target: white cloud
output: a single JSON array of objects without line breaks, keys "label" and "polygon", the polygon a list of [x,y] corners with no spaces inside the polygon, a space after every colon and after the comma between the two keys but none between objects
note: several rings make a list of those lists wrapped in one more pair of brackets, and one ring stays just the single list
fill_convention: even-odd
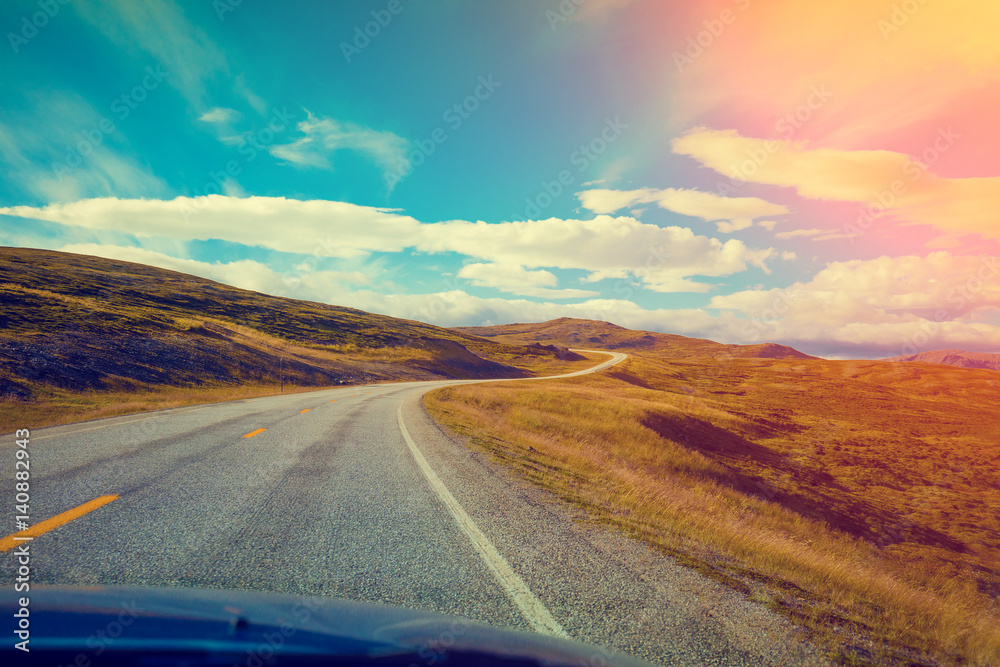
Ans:
[{"label": "white cloud", "polygon": [[239,288],[275,295],[310,300],[322,300],[331,303],[338,303],[348,298],[356,286],[370,284],[370,278],[360,271],[311,270],[308,265],[296,267],[296,271],[282,274],[259,262],[251,260],[240,260],[226,263],[216,262],[212,263],[172,256],[139,247],[134,247],[94,244],[72,244],[60,247],[60,251],[108,258],[139,263],[199,276]]},{"label": "white cloud", "polygon": [[749,228],[754,225],[752,219],[745,218],[728,221],[718,221],[716,224],[718,231],[722,233],[730,233]]},{"label": "white cloud", "polygon": [[263,197],[237,198],[218,195],[194,198],[180,197],[173,200],[121,199],[113,198],[90,199],[67,204],[51,204],[41,208],[15,207],[0,209],[5,214],[43,219],[84,228],[122,231],[141,237],[166,237],[184,240],[203,240],[216,239],[292,253],[311,254],[327,257],[357,257],[373,250],[395,252],[410,246],[421,224],[412,218],[396,214],[388,210],[327,201],[305,201]]},{"label": "white cloud", "polygon": [[359,257],[371,252],[398,252],[408,248],[427,253],[453,252],[495,264],[533,268],[581,269],[616,276],[630,275],[650,289],[663,292],[678,291],[704,292],[712,286],[690,278],[728,276],[755,266],[767,272],[766,260],[778,255],[774,249],[752,249],[734,238],[723,242],[680,227],[659,227],[628,217],[598,216],[591,220],[548,219],[490,224],[457,220],[425,224],[396,211],[331,201],[308,201],[263,197],[236,198],[216,195],[194,198],[179,197],[171,201],[104,198],[38,207],[0,208],[2,214],[45,220],[92,229],[121,231],[140,237],[165,237],[186,240],[216,239],[281,251],[331,257]]},{"label": "white cloud", "polygon": [[775,238],[784,240],[801,237],[808,238],[817,241],[840,239],[849,237],[846,233],[814,228],[808,229],[798,229],[775,233]]},{"label": "white cloud", "polygon": [[470,280],[473,285],[493,288],[513,294],[535,297],[565,299],[597,296],[598,292],[575,289],[553,289],[558,283],[557,277],[548,270],[528,270],[518,265],[487,263],[472,263],[462,267],[458,274],[459,278]]},{"label": "white cloud", "polygon": [[788,239],[800,237],[813,237],[821,234],[825,231],[817,228],[813,228],[809,229],[798,229],[775,233],[775,238],[782,239]]},{"label": "white cloud", "polygon": [[265,101],[252,90],[247,83],[244,75],[240,74],[233,79],[234,91],[240,96],[247,101],[248,104],[262,116],[266,115],[268,107]]},{"label": "white cloud", "polygon": [[198,120],[214,124],[227,124],[232,122],[240,117],[239,112],[232,109],[220,107],[214,107],[201,115]]},{"label": "white cloud", "polygon": [[406,155],[409,148],[409,141],[391,132],[375,130],[354,124],[316,116],[307,110],[308,119],[297,123],[297,130],[305,135],[290,143],[272,146],[269,150],[276,157],[298,166],[326,168],[330,166],[329,155],[339,150],[350,150],[366,155],[382,168],[385,175],[395,170],[407,161]]},{"label": "white cloud", "polygon": [[687,280],[691,276],[717,277],[740,272],[752,265],[766,270],[766,260],[775,255],[772,249],[755,250],[734,239],[723,242],[709,237],[696,235],[691,229],[644,224],[630,217],[598,216],[591,220],[566,220],[554,218],[493,224],[452,221],[433,225],[427,240],[421,247],[430,251],[453,251],[498,263],[517,264],[530,267],[552,267],[566,269],[583,269],[594,272],[612,272],[616,275],[630,274],[640,280],[647,288],[659,291],[706,291],[710,285]]},{"label": "white cloud", "polygon": [[807,282],[798,282],[787,288],[744,291],[712,297],[709,307],[742,315],[747,320],[740,333],[743,337],[785,340],[791,344],[808,343],[849,349],[882,350],[882,357],[910,353],[905,350],[951,347],[1000,348],[1000,329],[982,320],[988,312],[1000,312],[1000,265],[994,257],[957,256],[940,250],[925,256],[880,257],[876,259],[832,262]]},{"label": "white cloud", "polygon": [[707,192],[690,189],[661,189],[644,188],[627,191],[604,189],[593,189],[576,193],[583,207],[596,213],[610,213],[639,204],[655,203],[661,208],[683,215],[700,218],[707,221],[716,221],[720,232],[729,233],[751,227],[755,218],[785,214],[790,212],[785,206],[754,197],[726,197]]},{"label": "white cloud", "polygon": [[884,150],[845,150],[818,148],[810,149],[804,143],[743,137],[733,130],[712,130],[701,127],[671,141],[673,151],[693,158],[722,174],[728,174],[751,155],[766,155],[746,179],[754,182],[795,188],[801,197],[859,203],[859,209],[844,228],[849,234],[860,235],[880,217],[887,214],[907,224],[928,224],[953,234],[977,233],[991,239],[1000,238],[1000,228],[997,224],[997,211],[1000,206],[1000,177],[968,178],[943,178],[930,171],[934,160],[951,149],[961,137],[950,128],[941,128],[929,141],[923,155],[933,158],[928,165],[902,153]]},{"label": "white cloud", "polygon": [[[211,108],[210,98],[218,94],[221,88],[228,86],[237,103],[244,101],[263,117],[267,111],[267,103],[249,87],[244,74],[232,75],[225,53],[209,37],[207,32],[187,18],[183,8],[173,0],[161,0],[154,2],[136,2],[132,0],[73,0],[72,5],[82,19],[89,23],[115,45],[128,54],[147,61],[151,57],[165,72],[165,82],[184,98],[202,121],[216,123],[234,120],[235,110],[218,107]],[[225,114],[225,118],[218,116],[218,112]]]},{"label": "white cloud", "polygon": [[143,52],[162,65],[167,74],[167,83],[176,89],[196,108],[204,108],[210,78],[227,73],[228,67],[224,54],[208,37],[204,30],[187,20],[182,9],[173,2],[135,2],[131,0],[74,0],[73,5],[78,14],[102,33],[113,43],[131,53]]},{"label": "white cloud", "polygon": [[34,108],[14,118],[10,126],[0,122],[0,161],[6,168],[6,176],[25,192],[47,201],[70,201],[116,194],[127,196],[156,196],[167,192],[167,186],[143,164],[125,152],[119,136],[101,130],[112,120],[101,115],[88,103],[77,95],[67,92],[37,94]]}]

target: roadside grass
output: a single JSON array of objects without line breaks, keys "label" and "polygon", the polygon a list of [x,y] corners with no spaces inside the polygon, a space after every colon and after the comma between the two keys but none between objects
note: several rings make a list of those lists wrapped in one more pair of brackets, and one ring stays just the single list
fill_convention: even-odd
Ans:
[{"label": "roadside grass", "polygon": [[642,354],[600,374],[546,383],[473,385],[440,389],[425,396],[425,406],[437,421],[536,483],[586,511],[592,521],[612,525],[657,547],[684,563],[742,592],[810,630],[813,640],[841,664],[1000,664],[1000,482],[995,464],[1000,456],[1000,424],[992,418],[1000,376],[994,372],[920,365],[812,360],[669,360],[658,354]]}]

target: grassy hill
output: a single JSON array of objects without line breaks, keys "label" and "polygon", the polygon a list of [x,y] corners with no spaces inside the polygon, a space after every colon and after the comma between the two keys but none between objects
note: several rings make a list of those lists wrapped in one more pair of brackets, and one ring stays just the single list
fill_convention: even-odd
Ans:
[{"label": "grassy hill", "polygon": [[546,322],[477,327],[457,327],[456,331],[504,342],[551,344],[579,347],[591,347],[606,349],[661,352],[675,359],[701,357],[766,358],[816,359],[788,346],[771,343],[748,345],[721,344],[710,340],[693,338],[672,334],[632,330],[607,322],[569,318],[559,318]]},{"label": "grassy hill", "polygon": [[942,349],[883,359],[883,361],[896,362],[915,362],[941,364],[967,368],[975,368],[995,370],[1000,370],[1000,354],[990,353],[975,353],[952,349]]},{"label": "grassy hill", "polygon": [[[793,358],[764,359],[690,354],[690,349],[714,349],[704,342],[656,334],[663,347],[628,346],[648,334],[587,322],[578,335],[601,337],[630,352],[630,359],[605,373],[547,382],[453,387],[429,393],[424,402],[435,419],[501,463],[586,511],[591,520],[619,528],[800,623],[838,664],[1000,665],[1000,451],[1000,423],[992,419],[1000,380],[994,371],[937,365]],[[574,323],[560,320],[542,325],[524,325],[525,340],[569,340]]]},{"label": "grassy hill", "polygon": [[275,391],[283,381],[288,389],[393,380],[496,377],[525,377],[583,359],[561,348],[501,343],[427,324],[330,305],[271,296],[172,271],[122,261],[34,249],[0,247],[0,433],[30,421],[35,426],[201,400],[219,400]]}]

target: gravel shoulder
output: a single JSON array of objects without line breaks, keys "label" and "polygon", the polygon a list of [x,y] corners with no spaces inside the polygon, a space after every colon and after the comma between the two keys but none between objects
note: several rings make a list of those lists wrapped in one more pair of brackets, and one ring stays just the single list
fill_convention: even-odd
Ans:
[{"label": "gravel shoulder", "polygon": [[547,491],[527,484],[512,472],[490,461],[487,455],[469,448],[460,436],[444,432],[423,409],[420,399],[426,389],[404,399],[403,413],[406,424],[425,457],[460,504],[573,638],[665,665],[830,665],[804,638],[801,631],[785,619],[716,582],[678,564],[643,543],[585,520],[586,516]]}]

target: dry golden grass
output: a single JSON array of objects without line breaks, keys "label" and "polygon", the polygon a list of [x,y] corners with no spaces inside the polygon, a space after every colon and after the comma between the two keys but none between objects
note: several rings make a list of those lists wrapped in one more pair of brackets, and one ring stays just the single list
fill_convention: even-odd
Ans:
[{"label": "dry golden grass", "polygon": [[545,383],[472,385],[438,390],[424,399],[433,417],[542,486],[586,509],[594,519],[620,527],[807,626],[836,659],[844,663],[905,664],[921,658],[946,664],[1000,665],[1000,487],[995,466],[1000,452],[1000,424],[992,417],[1000,374],[941,366],[811,360],[668,360],[652,354],[634,357],[604,374]]}]

